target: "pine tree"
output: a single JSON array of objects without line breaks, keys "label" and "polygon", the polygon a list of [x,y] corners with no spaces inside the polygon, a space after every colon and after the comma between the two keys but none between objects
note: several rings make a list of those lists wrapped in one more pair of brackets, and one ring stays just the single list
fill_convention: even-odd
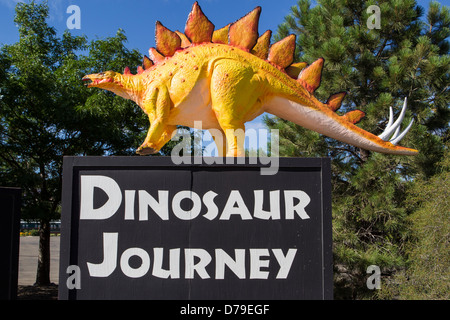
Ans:
[{"label": "pine tree", "polygon": [[440,172],[429,179],[418,179],[411,189],[406,203],[411,208],[412,214],[407,218],[411,225],[411,238],[406,247],[407,259],[407,267],[394,275],[386,285],[386,290],[380,291],[380,297],[384,299],[398,299],[415,300],[419,299],[446,300],[450,299],[450,223],[450,151],[448,144],[442,161],[437,167]]},{"label": "pine tree", "polygon": [[[371,265],[378,265],[386,276],[405,264],[404,245],[409,231],[406,219],[409,213],[404,204],[409,186],[419,177],[426,179],[436,174],[436,163],[442,159],[445,141],[449,139],[450,63],[448,36],[450,32],[450,16],[448,8],[432,2],[425,17],[423,9],[413,0],[387,0],[373,1],[351,0],[319,0],[313,8],[309,0],[300,0],[278,30],[276,38],[280,39],[291,33],[297,34],[296,60],[311,63],[320,57],[326,58],[320,87],[314,94],[325,103],[330,94],[343,91],[348,93],[340,110],[342,114],[355,109],[363,110],[367,115],[358,125],[364,129],[375,134],[380,134],[388,121],[389,107],[393,106],[397,114],[405,97],[409,100],[405,126],[413,117],[415,121],[413,128],[401,144],[420,150],[420,155],[415,157],[392,156],[368,152],[320,135],[278,118],[264,118],[269,128],[280,129],[280,156],[331,157],[332,161],[334,255],[335,265],[335,298],[360,298],[373,295],[366,287],[366,268]],[[377,5],[380,9],[380,29],[369,29],[367,23],[373,12],[366,12],[369,5]]]}]

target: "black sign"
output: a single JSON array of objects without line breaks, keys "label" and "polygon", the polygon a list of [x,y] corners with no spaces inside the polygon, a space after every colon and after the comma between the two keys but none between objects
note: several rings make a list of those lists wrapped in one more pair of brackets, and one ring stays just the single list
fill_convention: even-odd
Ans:
[{"label": "black sign", "polygon": [[174,165],[169,157],[66,157],[64,161],[59,299],[234,300],[254,300],[332,299],[332,261],[330,163],[329,159],[303,159],[281,158],[276,175],[262,175],[260,165],[223,164],[205,165]]},{"label": "black sign", "polygon": [[15,188],[0,188],[0,214],[2,222],[0,224],[0,254],[1,258],[0,269],[0,300],[12,300],[16,299],[17,292],[18,276],[19,248],[20,216],[21,194],[21,189]]}]

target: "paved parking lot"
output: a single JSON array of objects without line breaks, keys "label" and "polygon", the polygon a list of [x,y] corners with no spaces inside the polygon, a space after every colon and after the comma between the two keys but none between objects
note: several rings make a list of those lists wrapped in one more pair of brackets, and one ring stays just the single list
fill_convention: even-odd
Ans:
[{"label": "paved parking lot", "polygon": [[[29,286],[35,284],[38,259],[38,255],[39,237],[20,237],[19,266],[18,285]],[[50,281],[58,285],[59,275],[59,259],[60,237],[51,237],[50,244],[51,255],[50,276]]]}]

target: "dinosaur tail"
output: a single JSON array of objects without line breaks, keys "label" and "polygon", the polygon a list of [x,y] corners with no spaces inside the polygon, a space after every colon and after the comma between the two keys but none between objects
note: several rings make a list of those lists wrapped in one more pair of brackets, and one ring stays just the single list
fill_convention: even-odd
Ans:
[{"label": "dinosaur tail", "polygon": [[[343,116],[340,116],[334,112],[334,107],[331,102],[327,103],[328,108],[311,108],[289,99],[277,97],[266,105],[266,111],[279,117],[297,124],[301,126],[345,143],[364,149],[387,154],[408,155],[414,155],[419,152],[413,149],[397,146],[400,141],[407,133],[412,126],[413,120],[403,132],[399,130],[405,114],[407,105],[406,99],[402,110],[398,119],[394,123],[392,107],[390,110],[390,119],[386,129],[380,136],[376,136],[354,125],[365,115],[362,111],[355,110]],[[343,96],[337,98],[342,100]]]}]

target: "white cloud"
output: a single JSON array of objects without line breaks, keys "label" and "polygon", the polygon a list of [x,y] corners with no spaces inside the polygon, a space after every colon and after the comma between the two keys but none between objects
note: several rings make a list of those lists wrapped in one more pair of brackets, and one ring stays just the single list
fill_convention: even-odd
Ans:
[{"label": "white cloud", "polygon": [[24,2],[24,0],[0,0],[0,4],[1,4],[8,7],[8,8],[13,9],[14,9],[17,4],[17,3],[22,2]]},{"label": "white cloud", "polygon": [[64,7],[63,2],[67,2],[68,1],[60,0],[49,0],[48,3],[50,11],[50,18],[49,16],[50,21],[53,21],[60,22],[64,20],[66,16],[66,10],[68,5],[67,3]]},{"label": "white cloud", "polygon": [[[66,7],[69,5],[67,0],[48,0],[49,12],[49,17],[50,21],[55,21],[59,22],[63,21],[64,18],[65,20],[66,11]],[[23,3],[27,1],[23,0],[0,0],[0,5],[6,6],[10,9],[15,9],[15,8],[18,3]],[[38,3],[42,3],[42,1],[38,1]]]}]

